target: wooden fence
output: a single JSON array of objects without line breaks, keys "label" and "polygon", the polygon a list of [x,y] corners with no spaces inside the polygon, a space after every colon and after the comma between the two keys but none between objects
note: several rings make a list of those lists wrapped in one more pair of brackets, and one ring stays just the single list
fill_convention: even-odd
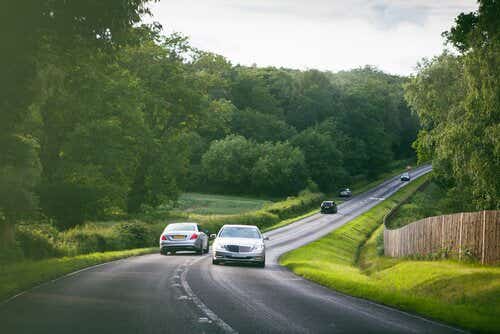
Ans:
[{"label": "wooden fence", "polygon": [[436,253],[445,253],[455,256],[460,260],[467,258],[473,258],[479,260],[484,264],[494,264],[500,262],[500,211],[487,211],[460,213],[426,218],[394,230],[384,229],[384,252],[386,256],[399,257],[414,255],[426,255]]}]

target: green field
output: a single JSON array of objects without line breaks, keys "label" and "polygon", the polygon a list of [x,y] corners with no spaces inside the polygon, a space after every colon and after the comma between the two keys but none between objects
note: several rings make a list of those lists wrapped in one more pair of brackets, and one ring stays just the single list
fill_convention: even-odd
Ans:
[{"label": "green field", "polygon": [[413,192],[425,177],[408,185],[393,196],[347,224],[321,239],[284,255],[281,259],[281,263],[300,275],[333,289],[355,296],[374,300],[378,302],[479,332],[498,332],[500,328],[500,275],[500,268],[446,261],[415,261],[388,258],[380,255],[381,234],[382,230],[381,222],[385,214],[401,200]]},{"label": "green field", "polygon": [[177,206],[175,210],[202,215],[219,214],[235,214],[258,210],[262,208],[265,205],[271,203],[271,201],[260,199],[245,197],[195,193],[184,193],[179,197]]}]

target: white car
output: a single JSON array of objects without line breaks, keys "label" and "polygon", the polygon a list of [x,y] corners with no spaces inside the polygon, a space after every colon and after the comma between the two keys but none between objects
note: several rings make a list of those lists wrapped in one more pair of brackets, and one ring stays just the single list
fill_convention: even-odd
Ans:
[{"label": "white car", "polygon": [[265,267],[265,247],[264,240],[269,240],[268,238],[264,238],[257,226],[247,225],[224,225],[220,230],[217,236],[213,235],[210,237],[215,237],[212,247],[213,251],[212,258],[212,264],[218,264],[222,262],[231,262],[250,263],[258,265],[260,267]]}]

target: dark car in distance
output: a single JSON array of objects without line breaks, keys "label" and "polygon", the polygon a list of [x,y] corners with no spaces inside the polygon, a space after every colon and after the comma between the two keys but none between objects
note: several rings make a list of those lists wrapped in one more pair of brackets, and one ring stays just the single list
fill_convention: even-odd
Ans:
[{"label": "dark car in distance", "polygon": [[339,192],[339,196],[342,197],[351,197],[352,195],[352,193],[350,189],[349,188],[345,188],[343,189]]},{"label": "dark car in distance", "polygon": [[333,201],[323,201],[320,207],[320,212],[323,213],[337,213],[337,206],[335,202]]},{"label": "dark car in distance", "polygon": [[410,181],[410,176],[408,172],[403,173],[400,177],[400,180],[403,181]]}]

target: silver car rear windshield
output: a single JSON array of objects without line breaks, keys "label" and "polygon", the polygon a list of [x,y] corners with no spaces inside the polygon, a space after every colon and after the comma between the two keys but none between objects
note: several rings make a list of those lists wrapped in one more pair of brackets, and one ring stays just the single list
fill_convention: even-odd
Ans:
[{"label": "silver car rear windshield", "polygon": [[194,224],[181,223],[179,224],[172,224],[167,226],[165,230],[166,231],[196,231],[196,228]]},{"label": "silver car rear windshield", "polygon": [[238,227],[225,227],[220,233],[219,237],[228,238],[251,238],[259,239],[262,237],[261,236],[258,230],[254,228]]}]

